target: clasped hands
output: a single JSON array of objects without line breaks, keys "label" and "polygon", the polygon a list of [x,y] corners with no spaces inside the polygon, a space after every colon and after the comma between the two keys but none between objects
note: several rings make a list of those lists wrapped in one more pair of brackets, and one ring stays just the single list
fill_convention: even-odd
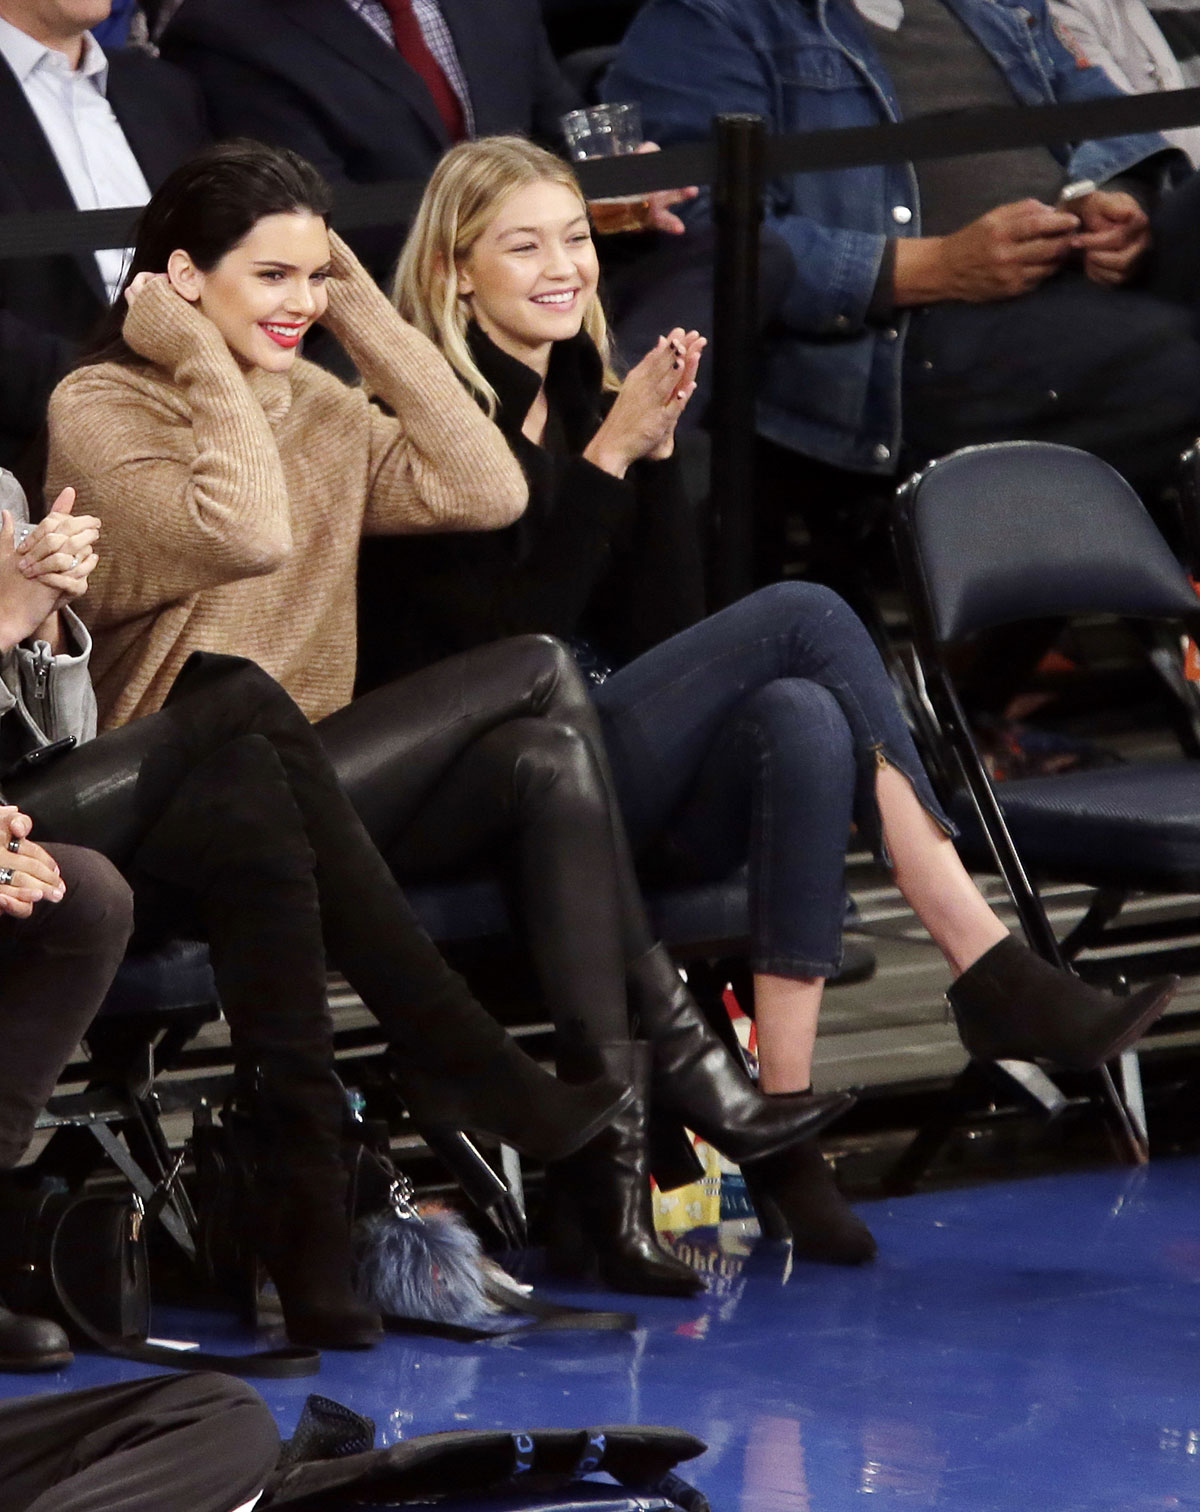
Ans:
[{"label": "clasped hands", "polygon": [[676,328],[658,339],[657,344],[628,374],[610,410],[583,454],[588,461],[621,479],[630,465],[639,460],[664,460],[673,454],[676,424],[696,389],[696,374],[707,340],[696,332]]},{"label": "clasped hands", "polygon": [[0,884],[0,914],[20,918],[29,918],[36,904],[44,899],[56,903],[62,900],[66,890],[58,865],[46,851],[29,838],[32,828],[32,820],[13,805],[1,805],[0,810],[0,865],[12,873],[12,881]]},{"label": "clasped hands", "polygon": [[7,651],[27,638],[46,639],[56,648],[55,615],[62,606],[86,592],[89,577],[100,559],[94,549],[100,533],[100,519],[89,515],[74,516],[75,490],[68,487],[58,496],[47,515],[16,545],[14,520],[6,510],[0,514],[0,650]]}]

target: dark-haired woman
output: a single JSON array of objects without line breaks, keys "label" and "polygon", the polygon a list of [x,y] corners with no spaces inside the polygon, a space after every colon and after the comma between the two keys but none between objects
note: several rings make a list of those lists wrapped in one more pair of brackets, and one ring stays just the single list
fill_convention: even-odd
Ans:
[{"label": "dark-haired woman", "polygon": [[[83,592],[98,560],[98,519],[71,513],[69,491],[18,548],[9,512],[0,527],[0,750],[7,794],[25,811],[0,827],[8,844],[0,887],[0,914],[15,920],[48,898],[78,938],[54,940],[42,991],[58,986],[63,1003],[38,1009],[37,985],[12,949],[28,930],[0,942],[7,969],[3,996],[14,1034],[0,1082],[0,1172],[14,1164],[65,1055],[78,1041],[120,959],[127,932],[114,903],[108,975],[100,982],[88,959],[103,921],[94,884],[71,904],[40,840],[58,847],[72,897],[78,882],[118,882],[110,861],[133,883],[138,933],[144,943],[179,933],[207,938],[234,1049],[238,1103],[251,1122],[255,1150],[256,1242],[278,1288],[291,1338],[328,1347],[366,1347],[380,1336],[379,1317],[353,1297],[341,1133],[345,1099],[336,1077],[325,993],[327,951],[380,1020],[391,1046],[393,1073],[414,1115],[429,1124],[480,1128],[546,1159],[576,1148],[605,1126],[626,1099],[621,1085],[566,1088],[529,1059],[476,1002],[427,939],[333,774],[313,727],[277,683],[243,659],[198,654],[185,666],[162,711],[94,739],[94,703],[87,677],[88,637],[76,618],[58,611]],[[49,762],[20,763],[20,757],[70,737],[80,745]],[[20,491],[10,487],[4,502],[24,513]]]},{"label": "dark-haired woman", "polygon": [[[503,439],[465,392],[434,345],[400,318],[326,223],[327,191],[310,167],[292,155],[245,142],[212,149],[175,173],[151,200],[138,233],[122,325],[116,313],[97,351],[56,389],[50,412],[50,479],[67,478],[105,523],[110,550],[97,571],[91,613],[101,721],[114,726],[158,708],[189,652],[199,649],[249,656],[280,680],[312,720],[366,826],[402,879],[447,874],[512,851],[525,925],[546,999],[555,1017],[560,1068],[574,1082],[608,1071],[640,1092],[625,1116],[587,1151],[598,1177],[580,1184],[583,1226],[610,1282],[636,1289],[689,1292],[699,1284],[693,1272],[657,1248],[649,1218],[642,1133],[651,1074],[659,1100],[736,1159],[765,1155],[815,1132],[842,1104],[805,1095],[768,1101],[744,1077],[702,1019],[650,935],[611,792],[596,718],[568,652],[543,636],[474,651],[349,703],[354,673],[355,576],[360,535],[503,526],[523,507],[525,482]],[[303,335],[318,319],[331,329],[391,414],[296,355]],[[653,1050],[630,1041],[627,979],[637,995],[636,1014]]]},{"label": "dark-haired woman", "polygon": [[[530,481],[531,505],[506,531],[411,544],[402,594],[396,598],[397,655],[434,657],[514,633],[541,631],[582,642],[590,660],[617,667],[594,691],[623,813],[642,858],[679,881],[721,879],[749,858],[755,995],[762,1084],[775,1094],[807,1087],[824,982],[840,961],[845,851],[852,821],[893,868],[897,884],[944,954],[956,978],[949,994],[967,1048],[977,1057],[1039,1056],[1066,1066],[1096,1065],[1139,1034],[1170,1000],[1175,979],[1160,980],[1130,999],[1112,999],[1049,967],[1012,939],[962,866],[871,639],[847,605],[822,586],[792,582],[772,585],[704,620],[698,552],[673,454],[675,425],[692,392],[704,341],[694,332],[672,331],[621,382],[611,368],[587,208],[569,166],[523,139],[501,137],[460,144],[444,156],[428,186],[397,271],[399,311],[439,344],[484,409],[495,415]],[[749,1165],[747,1175],[763,1207],[806,1256],[849,1263],[870,1259],[875,1242],[840,1198],[816,1150],[800,1146]]]}]

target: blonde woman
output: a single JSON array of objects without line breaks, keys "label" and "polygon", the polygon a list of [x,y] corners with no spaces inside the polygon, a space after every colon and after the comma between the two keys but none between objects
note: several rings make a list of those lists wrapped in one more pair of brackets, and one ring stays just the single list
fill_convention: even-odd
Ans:
[{"label": "blonde woman", "polygon": [[[477,1069],[479,1047],[498,1044],[494,1077],[472,1075],[471,1117],[534,1154],[559,1155],[584,1143],[597,1179],[579,1183],[587,1198],[586,1230],[571,1226],[574,1262],[627,1289],[690,1294],[704,1285],[694,1271],[657,1247],[649,1218],[643,1149],[647,1046],[631,1042],[625,964],[652,947],[610,787],[595,713],[570,655],[548,636],[528,636],[480,648],[353,700],[355,576],[360,535],[502,526],[521,512],[527,486],[505,442],[427,338],[402,321],[327,224],[328,188],[305,160],[252,141],[213,147],[180,169],[153,196],[139,231],[124,298],[97,346],[54,393],[50,421],[50,475],[71,477],[83,504],[104,516],[110,547],[98,569],[92,620],[102,720],[112,726],[158,709],[181,661],[195,648],[251,657],[272,673],[309,718],[370,835],[402,881],[461,876],[465,868],[498,865],[507,870],[556,1033],[558,1065],[573,1086],[529,1079],[537,1069],[482,1014],[418,929],[379,924],[376,959],[394,998],[444,1019],[438,1039]],[[690,1124],[737,1157],[769,1154],[824,1127],[849,1098],[764,1099],[690,1005],[675,996],[638,1002],[643,1021],[659,1006],[676,1045],[669,1090]],[[392,413],[298,357],[302,336],[316,321],[328,322]],[[428,1113],[428,1071],[410,1051],[404,1013],[384,1016],[404,1094]],[[422,963],[411,985],[386,963],[398,947]],[[566,1101],[572,1137],[547,1137],[551,1112]],[[366,901],[399,896],[375,871]],[[219,795],[238,785],[219,769],[208,775]],[[257,953],[268,980],[279,976],[272,950]],[[252,684],[245,697],[253,712],[267,701]]]},{"label": "blonde woman", "polygon": [[[1175,982],[1163,979],[1126,1000],[1107,996],[1048,966],[1010,937],[961,864],[875,648],[851,609],[824,587],[791,581],[767,588],[704,620],[700,566],[673,455],[675,424],[691,396],[704,341],[696,332],[669,331],[621,383],[612,370],[587,209],[569,167],[523,139],[500,137],[455,146],[434,173],[399,265],[393,297],[401,314],[439,346],[484,411],[495,417],[530,483],[530,504],[520,520],[504,530],[412,543],[394,644],[418,661],[524,631],[547,631],[574,644],[588,669],[626,824],[644,869],[679,880],[712,881],[749,860],[755,996],[762,1086],[774,1096],[807,1088],[823,985],[840,961],[844,858],[851,822],[893,868],[897,884],[942,951],[956,979],[948,992],[965,1046],[977,1058],[1041,1058],[1063,1067],[1095,1067],[1140,1035],[1170,999]],[[811,1258],[854,1264],[874,1256],[874,1240],[836,1192],[818,1151],[807,1144],[743,1166],[765,1221]]]}]

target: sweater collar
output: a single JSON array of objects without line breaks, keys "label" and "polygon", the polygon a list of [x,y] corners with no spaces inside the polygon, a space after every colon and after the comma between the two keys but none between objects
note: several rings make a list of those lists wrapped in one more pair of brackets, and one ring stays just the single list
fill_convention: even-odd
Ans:
[{"label": "sweater collar", "polygon": [[[553,409],[561,418],[570,441],[581,448],[589,440],[599,416],[598,402],[603,381],[603,367],[599,352],[589,336],[581,330],[576,336],[553,344],[546,382],[547,397]],[[467,341],[477,365],[498,396],[497,424],[508,439],[518,436],[542,385],[537,372],[499,347],[473,320],[467,329]]]},{"label": "sweater collar", "polygon": [[274,430],[287,416],[293,402],[292,373],[276,373],[257,368],[248,373],[246,381],[253,395],[263,410],[269,424]]}]

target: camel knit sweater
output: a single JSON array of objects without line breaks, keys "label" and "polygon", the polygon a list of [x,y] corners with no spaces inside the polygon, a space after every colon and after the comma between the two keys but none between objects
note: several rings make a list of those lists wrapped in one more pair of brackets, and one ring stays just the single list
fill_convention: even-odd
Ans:
[{"label": "camel knit sweater", "polygon": [[92,664],[102,729],[158,709],[189,654],[200,649],[250,657],[278,679],[313,720],[349,702],[355,672],[357,552],[361,535],[503,527],[519,517],[527,498],[525,481],[500,431],[483,415],[432,343],[402,320],[344,246],[333,236],[334,258],[326,323],[345,346],[371,391],[383,399],[398,418],[389,417],[356,390],[301,358],[284,374],[240,370],[216,327],[162,281],[152,283],[135,299],[124,325],[125,339],[147,365],[100,364],[77,369],[59,384],[50,403],[49,497],[68,484],[78,490],[77,512],[99,515],[103,522],[102,558],[90,581],[86,612],[95,643]]}]

